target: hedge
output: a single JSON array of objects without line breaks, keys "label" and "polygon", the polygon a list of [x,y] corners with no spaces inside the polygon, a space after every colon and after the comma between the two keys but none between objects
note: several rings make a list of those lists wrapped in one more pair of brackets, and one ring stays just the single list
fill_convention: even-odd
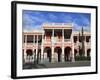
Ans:
[{"label": "hedge", "polygon": [[75,61],[90,61],[91,59],[91,57],[80,56],[76,56],[75,59]]}]

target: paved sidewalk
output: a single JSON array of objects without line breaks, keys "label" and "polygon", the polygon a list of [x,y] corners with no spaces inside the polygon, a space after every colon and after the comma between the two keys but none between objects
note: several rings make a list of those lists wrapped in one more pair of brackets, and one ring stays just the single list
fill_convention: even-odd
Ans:
[{"label": "paved sidewalk", "polygon": [[31,64],[28,63],[23,65],[23,69],[35,69],[48,68],[53,68],[66,67],[76,67],[89,66],[91,65],[91,62],[89,61],[77,61],[75,62],[65,62],[51,63],[43,63],[37,64],[29,63]]}]

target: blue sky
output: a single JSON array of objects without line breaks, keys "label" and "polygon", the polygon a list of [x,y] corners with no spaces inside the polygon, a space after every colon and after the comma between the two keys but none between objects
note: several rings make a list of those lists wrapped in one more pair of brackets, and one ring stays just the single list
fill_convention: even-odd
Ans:
[{"label": "blue sky", "polygon": [[45,23],[72,23],[73,25],[73,30],[77,31],[81,29],[83,25],[84,29],[84,30],[89,31],[90,31],[90,28],[91,24],[90,26],[91,22],[91,14],[87,13],[77,13],[71,12],[73,13],[69,12],[55,12],[41,11],[37,11],[27,10],[23,10],[22,17],[23,15],[22,19],[23,29],[27,31],[30,31],[38,29],[42,29],[42,24]]}]

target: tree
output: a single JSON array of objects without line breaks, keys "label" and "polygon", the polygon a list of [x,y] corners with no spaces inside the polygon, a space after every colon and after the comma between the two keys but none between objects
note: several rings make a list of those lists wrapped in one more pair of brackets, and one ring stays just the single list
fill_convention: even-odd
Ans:
[{"label": "tree", "polygon": [[[79,55],[81,55],[80,50],[80,42],[79,45]],[[79,33],[79,43],[80,41],[80,31]]]},{"label": "tree", "polygon": [[82,55],[83,57],[85,53],[85,49],[84,40],[85,37],[84,36],[84,31],[83,26],[81,31],[82,33],[81,32],[82,36]]}]

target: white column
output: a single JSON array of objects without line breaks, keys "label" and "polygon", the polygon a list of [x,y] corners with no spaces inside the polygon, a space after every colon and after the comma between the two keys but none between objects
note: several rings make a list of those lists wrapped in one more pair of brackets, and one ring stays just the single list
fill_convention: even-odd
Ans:
[{"label": "white column", "polygon": [[72,53],[71,51],[72,55],[71,54],[72,57],[72,62],[75,62],[74,53],[74,44],[73,35],[73,31],[71,36],[72,44]]},{"label": "white column", "polygon": [[56,52],[54,52],[54,56],[55,56],[54,62],[58,62],[58,53]]},{"label": "white column", "polygon": [[64,45],[64,29],[62,29],[62,33],[63,41],[62,39]]},{"label": "white column", "polygon": [[62,46],[62,62],[64,62],[64,46]]},{"label": "white column", "polygon": [[33,63],[35,59],[34,58],[35,52],[34,54],[35,46],[35,35],[33,35],[33,53],[32,57],[33,57],[32,61]]},{"label": "white column", "polygon": [[24,59],[26,63],[27,60],[26,59],[27,55],[26,52],[27,40],[27,35],[25,35],[25,41],[24,45],[25,43],[24,48]]},{"label": "white column", "polygon": [[54,28],[52,31],[52,44],[54,44]]},{"label": "white column", "polygon": [[33,46],[35,43],[35,34],[34,37]]},{"label": "white column", "polygon": [[44,35],[42,33],[42,39],[41,50],[41,62],[43,62],[43,45],[44,41],[43,37]]},{"label": "white column", "polygon": [[36,35],[36,59],[37,59],[38,47],[38,35]]},{"label": "white column", "polygon": [[50,62],[54,62],[54,29],[51,31],[53,31],[52,34],[52,52],[51,59],[52,61]]},{"label": "white column", "polygon": [[34,48],[33,50],[32,61],[33,63],[34,61],[34,54],[35,56],[34,52]]},{"label": "white column", "polygon": [[76,56],[79,56],[79,48],[78,46]]},{"label": "white column", "polygon": [[86,36],[85,37],[84,41],[85,47],[85,57],[87,57],[87,47]]},{"label": "white column", "polygon": [[77,55],[75,56],[79,56],[79,36],[77,34]]},{"label": "white column", "polygon": [[25,63],[26,61],[26,55],[27,57],[26,52],[26,48],[24,48],[24,57],[23,55],[24,59]]},{"label": "white column", "polygon": [[62,29],[62,62],[64,62],[64,29]]}]

